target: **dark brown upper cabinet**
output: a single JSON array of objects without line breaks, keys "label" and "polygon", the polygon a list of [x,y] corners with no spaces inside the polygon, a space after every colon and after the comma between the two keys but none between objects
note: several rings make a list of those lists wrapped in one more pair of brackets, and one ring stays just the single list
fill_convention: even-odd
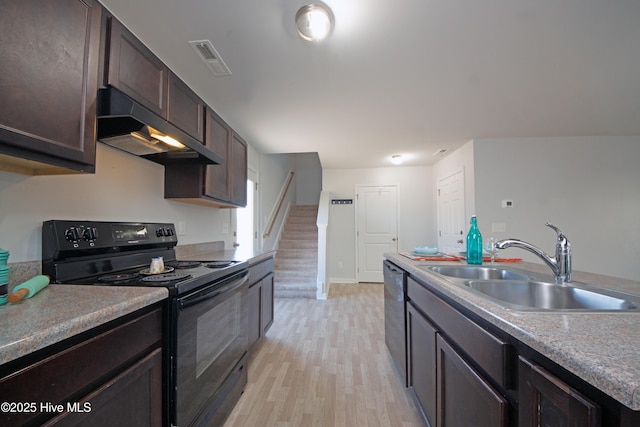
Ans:
[{"label": "dark brown upper cabinet", "polygon": [[107,70],[105,84],[115,87],[159,116],[202,143],[204,139],[204,102],[150,50],[115,18],[109,16],[108,20],[108,39],[106,65]]},{"label": "dark brown upper cabinet", "polygon": [[245,207],[247,200],[247,145],[211,108],[207,107],[205,119],[205,146],[225,160],[219,165],[186,166],[180,165],[166,165],[165,170],[165,198],[214,207]]},{"label": "dark brown upper cabinet", "polygon": [[107,70],[105,83],[115,87],[121,91],[163,118],[167,119],[169,70],[163,62],[156,56],[138,39],[115,18],[111,17],[108,20],[108,37],[106,66]]},{"label": "dark brown upper cabinet", "polygon": [[33,0],[9,0],[3,2],[0,18],[0,87],[2,98],[0,105],[0,169],[23,174],[37,175],[82,172],[95,173],[96,102],[99,74],[100,31],[102,7],[94,0],[52,0],[44,2]]},{"label": "dark brown upper cabinet", "polygon": [[[246,207],[247,199],[247,145],[239,136],[233,133],[231,141],[229,165],[230,169],[228,173],[230,186],[230,201],[232,205]],[[214,168],[214,166],[206,166],[209,168]]]},{"label": "dark brown upper cabinet", "polygon": [[230,201],[231,188],[230,187],[229,164],[228,160],[230,155],[229,149],[233,131],[226,124],[212,109],[206,108],[206,135],[205,142],[208,148],[218,155],[225,159],[224,163],[211,168],[207,167],[204,172],[204,195],[215,199]]},{"label": "dark brown upper cabinet", "polygon": [[203,101],[181,80],[173,73],[169,72],[167,120],[189,135],[202,142],[204,139],[204,132],[205,128],[204,121],[204,116],[205,106]]}]

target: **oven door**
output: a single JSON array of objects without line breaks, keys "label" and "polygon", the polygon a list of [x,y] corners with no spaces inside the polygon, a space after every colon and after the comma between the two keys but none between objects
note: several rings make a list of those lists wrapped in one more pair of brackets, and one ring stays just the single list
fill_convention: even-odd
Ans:
[{"label": "oven door", "polygon": [[177,321],[175,339],[175,360],[171,361],[174,367],[172,384],[174,394],[176,413],[173,421],[179,426],[188,426],[202,413],[208,410],[214,401],[220,401],[218,390],[234,367],[247,352],[248,342],[247,324],[248,308],[248,287],[247,280],[249,271],[245,270],[220,282],[209,285],[190,294],[176,299],[174,309]]}]

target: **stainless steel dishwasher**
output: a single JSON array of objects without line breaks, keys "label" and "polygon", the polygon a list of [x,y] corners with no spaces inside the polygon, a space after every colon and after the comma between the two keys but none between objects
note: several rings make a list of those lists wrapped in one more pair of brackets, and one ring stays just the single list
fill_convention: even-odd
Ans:
[{"label": "stainless steel dishwasher", "polygon": [[406,302],[406,272],[389,261],[385,260],[383,263],[384,283],[384,306],[385,328],[385,342],[400,376],[405,387],[407,386],[407,368],[406,345],[406,320],[405,316]]}]

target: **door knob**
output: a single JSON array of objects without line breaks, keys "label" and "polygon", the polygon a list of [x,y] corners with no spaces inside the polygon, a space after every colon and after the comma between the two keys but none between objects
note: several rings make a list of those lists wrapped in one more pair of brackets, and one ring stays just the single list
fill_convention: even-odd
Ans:
[{"label": "door knob", "polygon": [[392,238],[392,241],[396,242],[394,241],[398,240],[396,238]]}]

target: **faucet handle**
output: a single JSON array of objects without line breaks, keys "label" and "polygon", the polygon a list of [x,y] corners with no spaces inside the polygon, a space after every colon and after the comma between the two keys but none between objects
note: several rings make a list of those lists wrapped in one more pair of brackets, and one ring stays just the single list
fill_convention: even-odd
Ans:
[{"label": "faucet handle", "polygon": [[557,237],[558,243],[564,247],[569,245],[569,241],[564,233],[556,226],[545,221],[545,225],[551,228],[557,233]]}]

